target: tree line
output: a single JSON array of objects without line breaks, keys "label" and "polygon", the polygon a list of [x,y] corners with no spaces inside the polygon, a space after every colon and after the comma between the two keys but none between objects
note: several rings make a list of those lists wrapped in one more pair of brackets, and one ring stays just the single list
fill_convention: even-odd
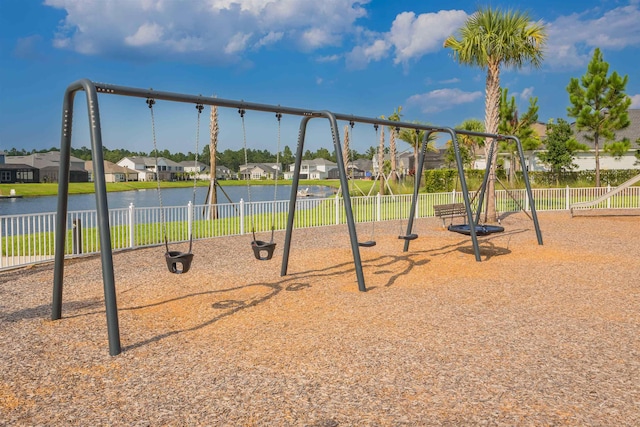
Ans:
[{"label": "tree line", "polygon": [[[295,162],[295,156],[289,146],[285,146],[282,152],[278,155],[267,150],[251,149],[246,149],[246,157],[247,163],[275,163],[278,159],[286,167]],[[244,149],[233,150],[227,149],[216,154],[218,165],[223,165],[234,171],[238,171],[240,166],[245,164],[245,153]],[[155,157],[155,151],[147,152],[138,152],[120,148],[111,150],[103,146],[103,156],[104,160],[115,163],[126,157],[140,156],[145,157]],[[194,152],[183,153],[179,152],[173,153],[166,149],[157,153],[158,157],[162,157],[179,163],[183,161],[195,161],[196,157]],[[335,151],[330,152],[325,148],[320,148],[316,151],[306,150],[302,159],[309,160],[320,158],[336,162]],[[25,156],[38,153],[44,153],[52,151],[60,151],[59,148],[53,147],[52,148],[39,150],[34,149],[30,150],[12,148],[6,152],[6,156]],[[80,148],[71,148],[71,155],[85,161],[92,160],[92,150],[84,146]],[[355,150],[351,150],[351,159],[367,158],[371,159],[376,150],[373,146],[365,153],[359,153]],[[210,153],[208,144],[198,156],[198,161],[210,166]]]}]

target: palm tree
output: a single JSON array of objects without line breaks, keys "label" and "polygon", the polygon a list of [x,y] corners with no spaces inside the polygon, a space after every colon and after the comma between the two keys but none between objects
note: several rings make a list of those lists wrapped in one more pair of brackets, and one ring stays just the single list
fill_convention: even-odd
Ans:
[{"label": "palm tree", "polygon": [[[540,67],[543,57],[543,50],[547,37],[545,26],[540,22],[533,22],[527,12],[487,8],[481,8],[469,18],[456,34],[447,38],[444,43],[444,47],[452,49],[454,59],[464,65],[476,66],[487,70],[485,94],[485,132],[494,134],[498,132],[500,92],[500,65],[521,69],[527,63],[535,67]],[[495,209],[495,177],[497,150],[493,149],[492,166],[487,191],[487,208],[485,212],[485,221],[498,221]],[[486,146],[493,141],[488,138]]]},{"label": "palm tree", "polygon": [[383,169],[384,162],[385,142],[385,135],[384,126],[382,126],[381,129],[380,139],[378,151],[378,172],[379,186],[380,184],[379,191],[379,195],[385,195],[385,190],[384,186],[385,180]]},{"label": "palm tree", "polygon": [[344,172],[346,177],[348,178],[350,177],[349,170],[349,165],[351,161],[350,151],[349,142],[350,144],[349,133],[349,125],[345,125],[344,128],[343,152],[342,155],[343,159],[343,163],[345,168]]},{"label": "palm tree", "polygon": [[209,214],[210,219],[217,219],[217,190],[216,183],[217,175],[216,177],[217,161],[217,148],[219,127],[218,126],[218,115],[217,106],[212,106],[210,116],[210,142],[209,146],[210,158],[210,182],[208,194]]},{"label": "palm tree", "polygon": [[[396,138],[397,138],[399,129],[396,127],[392,128],[390,125],[389,129],[390,133],[390,144],[389,148],[390,158],[390,162],[391,170],[389,178],[394,183],[398,181],[397,166],[397,157]],[[401,115],[402,108],[400,105],[397,110],[395,110],[393,114],[388,117],[388,120],[395,121],[400,121],[402,114]],[[382,119],[385,119],[385,116],[381,116]]]},{"label": "palm tree", "polygon": [[[470,168],[472,168],[479,150],[482,145],[484,145],[481,137],[476,137],[468,135],[458,135],[458,141],[461,147],[465,147],[469,153],[469,164],[465,165]],[[465,119],[460,125],[456,126],[456,130],[463,130],[481,133],[485,132],[484,123],[477,119]]]}]

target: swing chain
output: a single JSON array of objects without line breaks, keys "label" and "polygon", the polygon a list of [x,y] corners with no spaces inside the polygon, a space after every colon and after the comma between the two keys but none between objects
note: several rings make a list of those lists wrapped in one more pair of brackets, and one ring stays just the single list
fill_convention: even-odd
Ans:
[{"label": "swing chain", "polygon": [[165,215],[162,198],[160,178],[158,162],[158,153],[156,133],[154,113],[153,105],[157,102],[152,98],[147,98],[146,102],[150,110],[151,119],[152,125],[152,134],[154,150],[155,166],[155,171],[158,197],[159,201],[160,213],[165,246],[167,254],[169,252],[167,230]]}]

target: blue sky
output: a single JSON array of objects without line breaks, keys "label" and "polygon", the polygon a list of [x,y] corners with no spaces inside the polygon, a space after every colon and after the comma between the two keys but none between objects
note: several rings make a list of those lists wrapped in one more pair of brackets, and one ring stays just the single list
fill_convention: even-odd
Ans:
[{"label": "blue sky", "polygon": [[[443,126],[454,126],[469,118],[484,119],[485,70],[457,65],[442,45],[444,39],[464,23],[481,2],[475,1],[225,0],[0,0],[0,150],[59,147],[62,96],[69,83],[81,78],[129,86],[323,110],[362,116],[388,115],[402,105],[403,121],[417,120]],[[640,0],[528,1],[492,1],[490,5],[522,9],[547,25],[549,37],[542,69],[502,70],[501,82],[525,110],[530,96],[538,96],[540,121],[566,116],[568,97],[565,89],[570,78],[583,75],[595,47],[600,47],[611,69],[629,77],[627,91],[636,109],[640,106]],[[153,149],[149,112],[143,99],[100,95],[104,146],[149,152]],[[155,109],[159,149],[180,152],[195,151],[196,110],[192,105],[158,102]],[[248,112],[246,119],[247,144],[251,148],[277,150],[277,123],[272,114]],[[243,148],[243,136],[237,111],[221,110],[219,150]],[[77,97],[73,147],[89,146],[85,98]],[[332,148],[327,122],[312,121],[306,149]],[[361,152],[378,143],[370,125],[358,125],[352,136],[352,147]],[[299,117],[283,117],[281,145],[295,149]],[[200,146],[208,143],[208,115],[203,113]]]}]

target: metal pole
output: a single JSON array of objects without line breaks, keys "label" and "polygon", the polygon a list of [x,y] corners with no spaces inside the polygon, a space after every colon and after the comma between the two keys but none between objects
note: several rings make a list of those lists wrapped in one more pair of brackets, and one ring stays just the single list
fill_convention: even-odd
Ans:
[{"label": "metal pole", "polygon": [[[457,168],[461,185],[461,189],[466,209],[470,233],[474,250],[475,259],[479,262],[481,261],[479,246],[475,226],[466,180],[464,173],[463,163],[455,131],[449,128],[448,133],[450,134],[456,158]],[[490,159],[486,168],[490,168]]]},{"label": "metal pole", "polygon": [[[329,120],[332,132],[332,136],[336,153],[342,152],[339,136],[339,132],[336,117],[330,112],[325,111],[321,112],[317,112],[306,115],[301,121],[299,132],[295,166],[291,189],[289,209],[281,271],[281,276],[287,275],[288,264],[295,212],[295,205],[298,188],[307,125],[309,120],[314,117],[325,117]],[[351,244],[359,290],[363,292],[366,290],[354,218],[351,206],[350,196],[348,191],[344,191],[343,194],[346,218],[349,231]],[[339,175],[341,184],[341,188],[348,189],[348,178],[343,172]],[[341,156],[337,156],[337,165],[339,171],[344,171],[345,169],[343,160]]]},{"label": "metal pole", "polygon": [[283,254],[283,258],[281,268],[281,276],[287,275],[288,263],[290,252],[290,247],[294,222],[296,198],[299,184],[301,165],[303,154],[305,136],[307,124],[311,117],[312,116],[305,116],[301,121],[299,130],[297,150],[296,152],[294,170],[292,181],[290,196],[289,207]]},{"label": "metal pole", "polygon": [[73,93],[79,90],[84,90],[87,98],[94,174],[94,182],[101,250],[102,271],[110,355],[115,356],[121,352],[112,251],[109,223],[107,198],[100,119],[96,87],[91,81],[84,79],[71,84],[67,90],[63,107],[63,128],[61,144],[61,154],[59,174],[58,207],[56,234],[56,246],[54,276],[54,289],[52,319],[59,319],[61,314],[63,271],[69,174]]},{"label": "metal pole", "polygon": [[57,209],[54,244],[54,271],[52,305],[52,320],[59,320],[62,316],[62,303],[65,249],[66,243],[66,233],[67,223],[66,219],[68,210],[68,190],[70,167],[70,159],[71,137],[73,114],[73,101],[75,96],[75,92],[81,88],[81,84],[77,82],[69,86],[65,93],[63,103],[62,128],[60,152],[60,157],[57,205]]},{"label": "metal pole", "polygon": [[525,182],[527,194],[530,205],[531,215],[533,219],[535,229],[538,243],[539,245],[543,245],[543,241],[541,231],[539,224],[532,191],[529,178],[528,171],[526,167],[524,153],[520,140],[514,136],[507,136],[504,138],[515,141],[518,149],[519,156],[521,161],[523,173],[523,177]]},{"label": "metal pole", "polygon": [[[432,132],[433,131],[426,131],[422,142],[420,151],[419,151],[414,179],[414,188],[411,206],[409,216],[406,233],[407,236],[412,233],[412,230],[419,190],[422,175],[424,168],[424,159],[429,138]],[[405,240],[403,252],[407,252],[409,248],[410,242],[409,240]]]},{"label": "metal pole", "polygon": [[[348,190],[348,177],[345,173],[346,169],[343,156],[337,155],[336,157],[340,180],[342,188],[347,189],[343,194],[346,218],[349,232],[359,291],[365,292],[366,288],[364,278],[355,222],[353,214],[349,191]],[[339,134],[339,130],[336,118],[333,113],[325,111],[320,114],[328,118],[330,123],[334,145],[335,153],[341,153],[342,151]]]}]

